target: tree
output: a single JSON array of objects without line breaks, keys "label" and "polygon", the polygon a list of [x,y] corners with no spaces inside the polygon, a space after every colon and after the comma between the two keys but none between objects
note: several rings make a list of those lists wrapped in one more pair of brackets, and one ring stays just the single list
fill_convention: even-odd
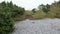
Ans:
[{"label": "tree", "polygon": [[42,4],[38,6],[38,8],[39,10],[44,9],[42,8],[46,6]]},{"label": "tree", "polygon": [[6,2],[4,0],[1,4],[0,2],[0,6],[4,8],[5,6],[6,8]]},{"label": "tree", "polygon": [[50,9],[50,5],[48,4],[46,5],[47,11],[47,13]]},{"label": "tree", "polygon": [[[48,12],[51,13],[55,14],[55,17],[60,18],[60,3],[58,2],[53,3],[50,7],[50,11]],[[53,14],[53,16],[54,16],[54,15]]]},{"label": "tree", "polygon": [[38,6],[38,9],[41,10],[41,9],[46,13],[48,13],[50,6],[49,4],[45,5],[42,4]]},{"label": "tree", "polygon": [[32,8],[32,12],[35,13],[36,11],[35,7],[33,10]]}]

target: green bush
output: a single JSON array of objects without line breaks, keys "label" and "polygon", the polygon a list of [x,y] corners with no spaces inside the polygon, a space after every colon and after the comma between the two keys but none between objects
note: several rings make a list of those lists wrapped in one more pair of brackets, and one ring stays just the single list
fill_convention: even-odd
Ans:
[{"label": "green bush", "polygon": [[32,16],[33,14],[33,12],[31,11],[25,11],[25,14],[28,15]]},{"label": "green bush", "polygon": [[[0,13],[0,34],[10,34],[14,29],[13,21],[12,16],[11,10],[7,8],[3,8],[1,9],[0,10],[1,10]],[[3,9],[3,10],[2,11],[2,9]],[[6,12],[6,10],[7,10],[7,11]]]},{"label": "green bush", "polygon": [[9,18],[6,19],[5,17],[5,19],[1,18],[0,23],[0,34],[11,34],[9,33],[13,32],[14,28],[13,23],[13,21]]},{"label": "green bush", "polygon": [[33,16],[33,18],[38,19],[40,19],[45,18],[46,14],[47,13],[45,13],[41,10],[37,11],[36,12]]},{"label": "green bush", "polygon": [[49,18],[55,18],[56,14],[54,13],[48,13],[47,16]]},{"label": "green bush", "polygon": [[8,3],[9,2],[5,3],[5,1],[1,3],[0,4],[0,34],[9,34],[14,31],[14,17],[15,19],[18,15],[19,16],[23,15],[25,11],[24,8],[19,7],[15,5],[14,6],[12,2]]}]

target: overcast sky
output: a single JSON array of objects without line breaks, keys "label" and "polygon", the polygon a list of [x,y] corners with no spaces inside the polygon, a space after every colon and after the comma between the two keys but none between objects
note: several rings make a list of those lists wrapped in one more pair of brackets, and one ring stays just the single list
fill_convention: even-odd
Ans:
[{"label": "overcast sky", "polygon": [[[23,7],[27,10],[32,10],[30,9],[36,8],[41,4],[45,4],[46,6],[47,3],[50,4],[54,2],[54,1],[58,1],[59,0],[4,0],[7,1],[9,1],[7,2],[11,1],[15,4],[19,6]],[[0,2],[5,1],[3,0],[0,0]]]}]

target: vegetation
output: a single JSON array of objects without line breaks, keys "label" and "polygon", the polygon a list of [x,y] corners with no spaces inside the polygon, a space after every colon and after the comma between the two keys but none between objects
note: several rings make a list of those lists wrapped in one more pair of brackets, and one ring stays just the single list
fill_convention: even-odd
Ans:
[{"label": "vegetation", "polygon": [[33,10],[32,8],[32,12],[35,13],[36,11],[35,7]]},{"label": "vegetation", "polygon": [[50,11],[49,12],[51,16],[49,17],[53,17],[52,16],[56,18],[60,18],[60,1],[58,2],[53,3],[50,7]]},{"label": "vegetation", "polygon": [[14,18],[16,18],[16,17],[24,14],[25,10],[24,8],[19,7],[15,5],[14,6],[12,2],[8,3],[10,2],[5,3],[5,1],[1,3],[0,4],[0,34],[11,34],[9,33],[13,32],[14,28]]},{"label": "vegetation", "polygon": [[36,11],[36,12],[33,16],[34,19],[40,19],[45,18],[46,14],[41,10],[40,10]]},{"label": "vegetation", "polygon": [[34,13],[30,10],[26,10],[25,13],[25,15],[29,15],[32,16],[33,14]]},{"label": "vegetation", "polygon": [[49,4],[45,5],[42,4],[38,6],[39,11],[41,9],[44,11],[42,12],[48,13],[48,12],[50,9],[50,5]]},{"label": "vegetation", "polygon": [[[38,9],[35,9],[35,8],[31,10],[31,13],[29,11],[28,15],[30,13],[31,16],[36,19],[47,18],[60,18],[60,1],[56,2],[55,2],[50,5],[49,4],[45,5],[42,4],[38,6]],[[34,14],[31,14],[32,12]]]}]

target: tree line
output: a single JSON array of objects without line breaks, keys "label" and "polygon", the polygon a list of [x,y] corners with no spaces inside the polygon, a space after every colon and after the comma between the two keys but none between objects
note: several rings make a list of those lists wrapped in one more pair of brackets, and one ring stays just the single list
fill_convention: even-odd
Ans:
[{"label": "tree line", "polygon": [[[51,5],[47,4],[46,5],[42,4],[38,6],[38,10],[36,10],[35,8],[34,9],[32,9],[32,11],[33,13],[38,12],[37,14],[38,14],[38,16],[40,16],[40,17],[43,16],[41,15],[41,12],[43,12],[44,17],[48,17],[48,18],[60,18],[60,1],[52,3]],[[40,14],[39,11],[40,11]],[[39,17],[36,17],[39,18]],[[47,14],[45,15],[45,14]],[[39,13],[39,14],[38,13]],[[37,16],[37,15],[36,15]]]}]

